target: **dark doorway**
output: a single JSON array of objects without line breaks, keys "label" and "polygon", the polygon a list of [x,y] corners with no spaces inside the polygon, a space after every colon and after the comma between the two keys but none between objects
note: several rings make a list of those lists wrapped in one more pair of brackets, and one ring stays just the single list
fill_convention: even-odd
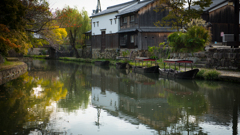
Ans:
[{"label": "dark doorway", "polygon": [[105,31],[102,31],[101,34],[101,51],[104,51],[106,47],[106,40],[105,35]]}]

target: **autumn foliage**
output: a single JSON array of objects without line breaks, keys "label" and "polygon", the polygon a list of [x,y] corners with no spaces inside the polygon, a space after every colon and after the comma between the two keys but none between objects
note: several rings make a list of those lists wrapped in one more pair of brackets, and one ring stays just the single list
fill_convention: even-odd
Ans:
[{"label": "autumn foliage", "polygon": [[17,52],[24,53],[22,54],[27,54],[29,48],[36,47],[40,45],[49,44],[62,44],[64,40],[67,35],[65,28],[60,28],[56,20],[52,14],[47,1],[45,0],[1,0],[0,3],[0,55],[7,56],[9,50],[13,49]]},{"label": "autumn foliage", "polygon": [[21,46],[16,44],[16,41],[14,44],[14,40],[15,42],[16,40],[9,29],[5,26],[7,25],[1,24],[0,25],[0,51],[2,55],[6,55],[9,50],[12,49],[20,49]]},{"label": "autumn foliage", "polygon": [[56,11],[56,15],[58,19],[59,26],[66,29],[68,37],[68,41],[67,42],[71,45],[75,52],[76,57],[80,57],[77,50],[78,46],[80,48],[84,48],[84,33],[90,30],[91,29],[90,20],[87,13],[88,12],[83,9],[82,11],[78,11],[77,7],[73,8],[67,7],[62,10],[60,10]]}]

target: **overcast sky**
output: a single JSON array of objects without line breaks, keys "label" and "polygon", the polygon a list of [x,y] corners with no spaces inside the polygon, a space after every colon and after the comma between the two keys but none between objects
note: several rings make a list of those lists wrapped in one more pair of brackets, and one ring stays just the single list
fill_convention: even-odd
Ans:
[{"label": "overcast sky", "polygon": [[[75,5],[80,11],[84,6],[85,10],[89,13],[87,14],[90,15],[92,14],[92,10],[95,10],[97,5],[97,1],[99,0],[46,0],[49,2],[50,6],[50,8],[54,9],[54,10],[58,8],[59,9],[65,8],[63,7],[67,5],[68,5],[73,8]],[[122,3],[129,1],[132,1],[130,0],[100,0],[102,11],[106,9],[109,6],[111,6]]]}]

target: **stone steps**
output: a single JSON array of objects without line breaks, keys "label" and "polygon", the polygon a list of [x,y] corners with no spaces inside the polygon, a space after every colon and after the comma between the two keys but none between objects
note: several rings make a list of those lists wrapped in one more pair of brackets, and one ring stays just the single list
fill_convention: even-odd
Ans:
[{"label": "stone steps", "polygon": [[195,67],[200,68],[205,68],[206,66],[206,64],[194,64]]},{"label": "stone steps", "polygon": [[194,63],[194,67],[195,66],[199,68],[205,68],[207,63],[208,63],[207,60],[207,58],[199,58],[201,59],[195,62],[197,63]]}]

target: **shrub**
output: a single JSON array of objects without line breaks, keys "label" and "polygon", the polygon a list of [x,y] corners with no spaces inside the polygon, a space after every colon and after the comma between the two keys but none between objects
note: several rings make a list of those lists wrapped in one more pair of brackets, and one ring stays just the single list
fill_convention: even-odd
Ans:
[{"label": "shrub", "polygon": [[204,79],[207,80],[218,80],[218,76],[221,74],[217,71],[215,70],[209,70],[203,73],[203,75]]},{"label": "shrub", "polygon": [[204,75],[205,71],[206,70],[201,70],[196,74],[196,78],[203,79],[204,79],[203,73]]},{"label": "shrub", "polygon": [[192,26],[191,29],[190,27],[186,33],[180,32],[175,32],[169,35],[168,38],[169,44],[172,48],[174,51],[179,52],[192,52],[201,51],[204,49],[205,45],[209,43],[211,39],[211,35],[209,31],[205,28],[201,26]]},{"label": "shrub", "polygon": [[129,51],[127,50],[122,52],[122,56],[125,57],[128,55],[129,55]]}]

